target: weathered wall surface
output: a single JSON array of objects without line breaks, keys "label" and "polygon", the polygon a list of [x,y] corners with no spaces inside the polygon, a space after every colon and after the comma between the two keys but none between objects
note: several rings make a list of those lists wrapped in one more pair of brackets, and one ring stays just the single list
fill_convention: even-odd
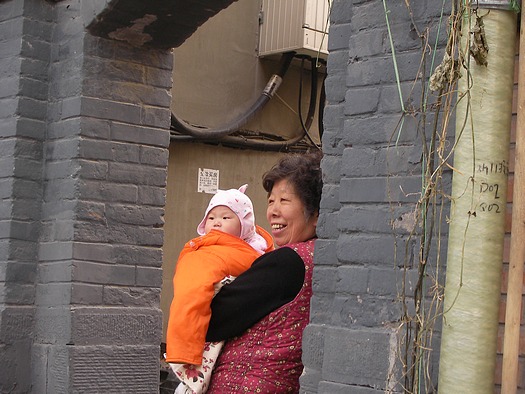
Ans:
[{"label": "weathered wall surface", "polygon": [[172,56],[169,51],[136,48],[123,43],[94,37],[87,33],[86,27],[108,2],[0,1],[1,82],[0,87],[0,188],[2,196],[0,209],[0,392],[109,392],[118,390],[148,393],[158,390],[161,329],[160,296],[164,206],[165,202],[170,118]]},{"label": "weathered wall surface", "polygon": [[[437,40],[436,62],[440,63],[446,36],[445,27],[446,17],[440,19],[442,3],[433,1],[402,2],[386,1],[387,15],[383,2],[366,0],[356,1],[334,0],[329,35],[328,77],[326,83],[327,105],[324,116],[323,158],[324,187],[315,261],[314,288],[310,325],[306,329],[304,344],[305,375],[301,379],[303,393],[378,393],[387,390],[402,391],[400,384],[404,383],[401,362],[402,352],[399,346],[404,331],[403,277],[406,285],[406,306],[410,306],[418,276],[419,248],[416,205],[421,195],[422,154],[423,126],[430,128],[432,116],[423,117],[419,110],[422,94],[420,75],[429,76],[432,56],[423,57],[426,36],[433,55],[440,22],[442,31]],[[392,55],[389,30],[396,50]],[[405,113],[403,127],[399,128],[404,109]],[[399,74],[399,86],[396,77],[396,67]]]}]

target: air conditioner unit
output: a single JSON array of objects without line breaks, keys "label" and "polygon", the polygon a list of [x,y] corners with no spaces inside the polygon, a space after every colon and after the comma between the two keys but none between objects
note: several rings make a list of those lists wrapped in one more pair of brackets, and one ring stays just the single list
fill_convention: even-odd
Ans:
[{"label": "air conditioner unit", "polygon": [[332,0],[262,0],[262,6],[260,20],[259,57],[291,51],[295,51],[299,54],[303,54],[326,59],[328,52],[327,48],[329,15]]}]

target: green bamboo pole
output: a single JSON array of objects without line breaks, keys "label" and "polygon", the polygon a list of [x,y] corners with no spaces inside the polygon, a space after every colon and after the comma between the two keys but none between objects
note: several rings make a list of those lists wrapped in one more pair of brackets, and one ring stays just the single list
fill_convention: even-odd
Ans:
[{"label": "green bamboo pole", "polygon": [[[438,388],[440,393],[492,393],[494,389],[494,378],[503,249],[508,166],[509,133],[511,126],[513,78],[516,30],[516,13],[511,11],[478,9],[478,16],[482,16],[488,47],[487,65],[478,65],[471,56],[469,63],[470,76],[464,72],[458,86],[458,96],[465,94],[470,86],[470,93],[459,100],[456,113],[456,143],[452,189],[451,215],[444,300],[444,314],[440,358],[440,367]],[[468,32],[469,27],[474,25],[476,17],[472,15],[466,17],[463,29],[463,45],[471,36]]]}]

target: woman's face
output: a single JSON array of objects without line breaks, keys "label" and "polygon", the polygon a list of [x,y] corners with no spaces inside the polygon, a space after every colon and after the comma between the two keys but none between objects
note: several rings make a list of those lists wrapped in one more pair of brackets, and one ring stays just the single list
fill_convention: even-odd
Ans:
[{"label": "woman's face", "polygon": [[269,195],[267,211],[267,220],[271,227],[271,232],[275,242],[279,247],[286,244],[305,241],[314,237],[316,232],[317,214],[312,215],[308,219],[305,215],[305,207],[301,199],[296,193],[295,188],[285,178],[275,183]]}]

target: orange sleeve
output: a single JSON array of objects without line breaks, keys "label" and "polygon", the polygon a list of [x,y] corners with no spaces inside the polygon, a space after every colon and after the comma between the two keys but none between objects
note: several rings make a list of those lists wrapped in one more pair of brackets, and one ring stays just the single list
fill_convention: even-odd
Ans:
[{"label": "orange sleeve", "polygon": [[166,361],[176,363],[201,364],[206,332],[208,327],[211,314],[210,304],[214,293],[213,284],[223,279],[225,275],[222,263],[214,256],[199,249],[183,255],[177,263],[176,271],[173,279],[174,295],[170,309],[170,313],[166,338]]}]

